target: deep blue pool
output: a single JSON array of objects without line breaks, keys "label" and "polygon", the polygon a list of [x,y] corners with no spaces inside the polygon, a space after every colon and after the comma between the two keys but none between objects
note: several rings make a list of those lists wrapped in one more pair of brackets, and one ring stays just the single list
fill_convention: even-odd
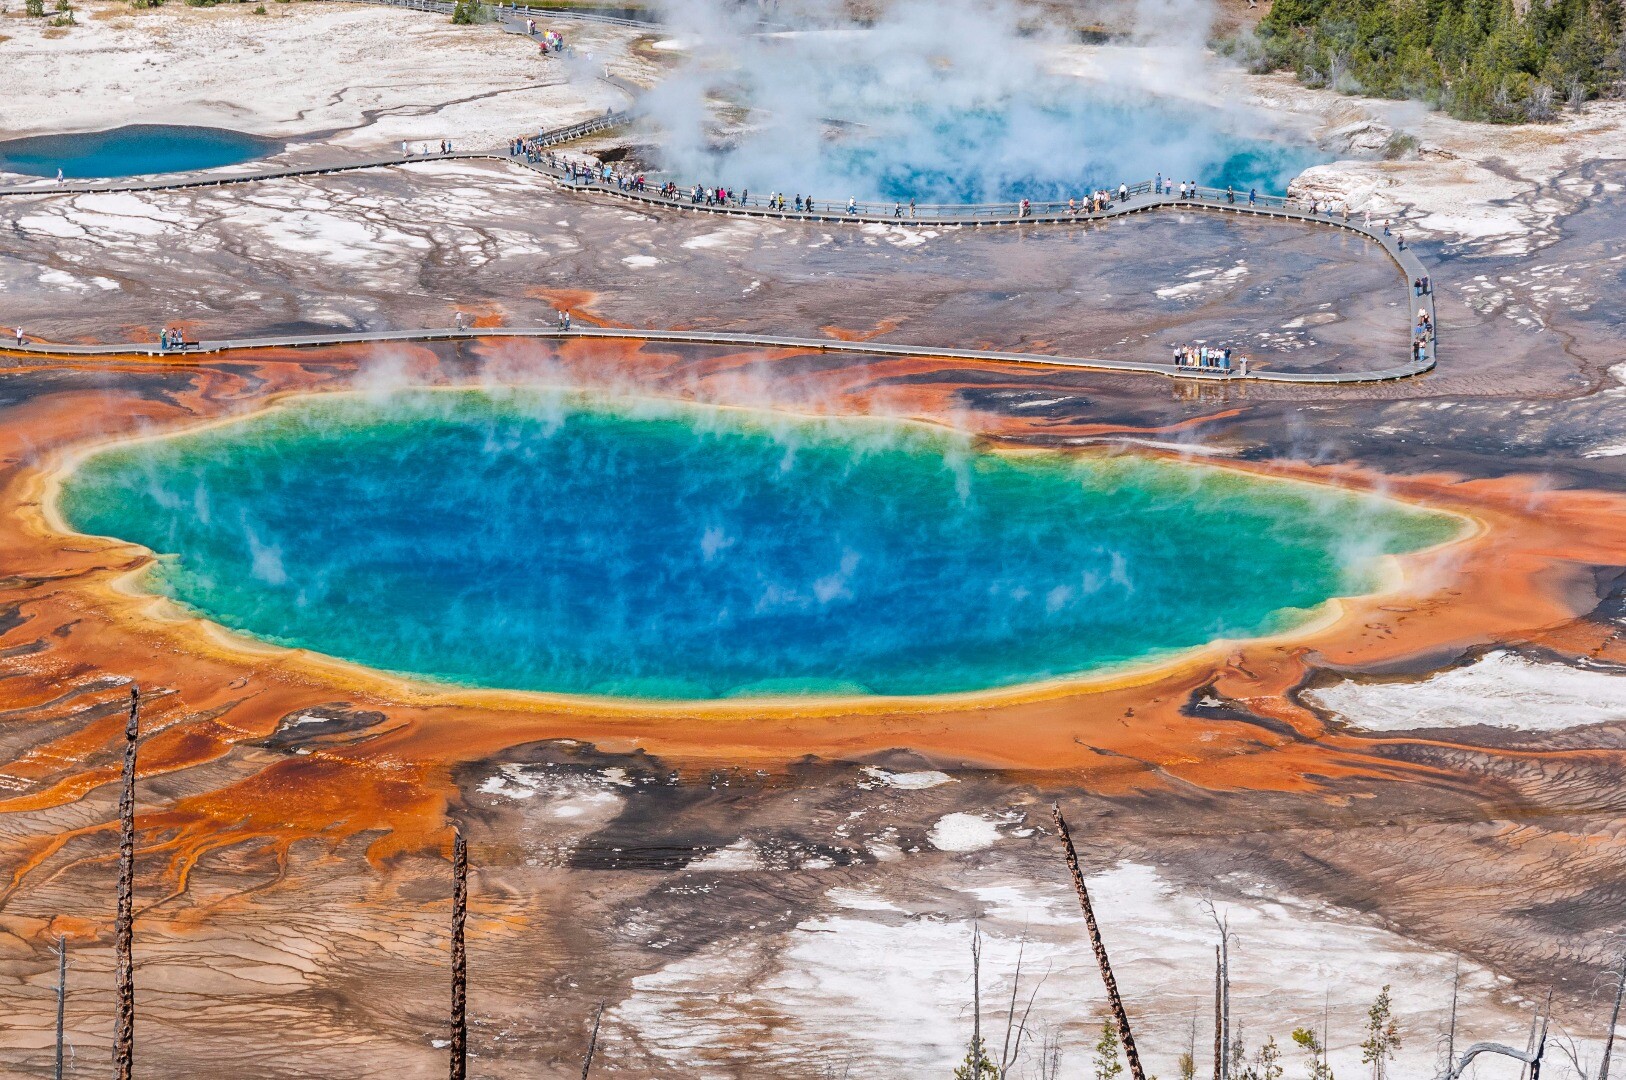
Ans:
[{"label": "deep blue pool", "polygon": [[166,125],[133,125],[103,131],[27,137],[0,142],[0,171],[36,176],[56,177],[59,169],[66,179],[109,178],[190,171],[227,166],[275,154],[284,147],[278,140],[231,130],[206,127]]}]

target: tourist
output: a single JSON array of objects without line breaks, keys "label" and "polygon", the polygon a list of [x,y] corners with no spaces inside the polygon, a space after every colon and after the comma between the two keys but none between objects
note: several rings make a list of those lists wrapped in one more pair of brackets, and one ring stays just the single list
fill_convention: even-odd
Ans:
[{"label": "tourist", "polygon": [[1236,201],[1235,191],[1233,186],[1227,185],[1227,200],[1230,205],[1235,205]]},{"label": "tourist", "polygon": [[454,312],[454,330],[461,332],[464,328],[464,314],[460,311]]},{"label": "tourist", "polygon": [[1119,192],[1119,201],[1126,201],[1128,197],[1128,186],[1124,183],[1120,183]]},{"label": "tourist", "polygon": [[60,166],[57,170],[55,180],[58,184],[62,183],[64,179],[64,173]]},{"label": "tourist", "polygon": [[896,219],[901,219],[903,215],[902,204],[899,202],[895,204],[893,217]]},{"label": "tourist", "polygon": [[916,202],[914,198],[909,199],[909,218],[913,221],[916,217]]},{"label": "tourist", "polygon": [[850,196],[848,205],[847,206],[847,214],[851,216],[858,213],[855,196]]},{"label": "tourist", "polygon": [[20,326],[18,326],[15,331],[15,337],[17,346],[22,346],[25,342],[25,336],[24,329]]}]

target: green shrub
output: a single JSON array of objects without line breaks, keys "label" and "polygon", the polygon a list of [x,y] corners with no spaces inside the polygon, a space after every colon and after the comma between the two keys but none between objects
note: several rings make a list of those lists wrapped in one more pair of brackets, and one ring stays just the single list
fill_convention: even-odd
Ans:
[{"label": "green shrub", "polygon": [[452,23],[458,25],[470,25],[493,22],[496,17],[492,9],[480,0],[457,0],[451,19]]},{"label": "green shrub", "polygon": [[25,0],[25,14],[32,17],[43,17],[45,13],[44,0]]}]

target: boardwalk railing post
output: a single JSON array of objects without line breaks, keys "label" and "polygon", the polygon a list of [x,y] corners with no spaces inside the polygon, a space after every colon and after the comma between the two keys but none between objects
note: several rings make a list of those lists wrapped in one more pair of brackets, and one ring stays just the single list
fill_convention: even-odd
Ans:
[{"label": "boardwalk railing post", "polygon": [[114,1055],[117,1080],[131,1080],[133,1072],[133,1048],[135,1015],[133,949],[133,892],[135,836],[134,821],[140,696],[138,687],[131,686],[125,738],[120,805],[120,840],[115,932],[117,1014],[114,1047]]},{"label": "boardwalk railing post", "polygon": [[1100,934],[1085,880],[1080,867],[1072,839],[1058,802],[1053,805],[1053,817],[1064,846],[1065,857],[1084,916],[1088,935],[1103,978],[1112,1013],[1129,1067],[1132,1080],[1146,1080],[1125,1008],[1121,999],[1105,946]]}]

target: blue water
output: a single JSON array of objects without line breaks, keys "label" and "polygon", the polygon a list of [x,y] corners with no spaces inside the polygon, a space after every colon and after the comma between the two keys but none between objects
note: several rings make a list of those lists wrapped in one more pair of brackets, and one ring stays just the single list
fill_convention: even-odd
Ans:
[{"label": "blue water", "polygon": [[277,140],[220,128],[162,125],[135,125],[97,132],[36,136],[0,142],[0,171],[54,177],[59,168],[67,179],[100,179],[199,170],[231,165],[275,154],[284,146]]},{"label": "blue water", "polygon": [[1062,201],[1094,190],[1153,179],[1158,173],[1177,182],[1192,180],[1207,186],[1280,193],[1303,169],[1332,159],[1311,144],[1234,133],[1235,117],[1199,106],[1147,100],[1135,102],[1091,100],[1080,96],[1069,103],[1013,103],[1003,110],[943,111],[918,109],[885,125],[886,136],[860,134],[834,141],[825,151],[832,171],[849,176],[848,186],[862,185],[873,198],[943,203],[984,203],[1016,200]]},{"label": "blue water", "polygon": [[78,530],[130,540],[161,554],[148,585],[227,626],[260,638],[403,673],[474,686],[672,699],[803,692],[920,694],[981,689],[1087,672],[1231,637],[1291,627],[1329,597],[1371,588],[1378,554],[1424,547],[1454,535],[1454,521],[1378,499],[1133,458],[991,454],[945,431],[876,421],[798,420],[774,414],[549,394],[460,391],[307,398],[223,427],[114,448],[89,457],[65,483],[59,507]]}]

